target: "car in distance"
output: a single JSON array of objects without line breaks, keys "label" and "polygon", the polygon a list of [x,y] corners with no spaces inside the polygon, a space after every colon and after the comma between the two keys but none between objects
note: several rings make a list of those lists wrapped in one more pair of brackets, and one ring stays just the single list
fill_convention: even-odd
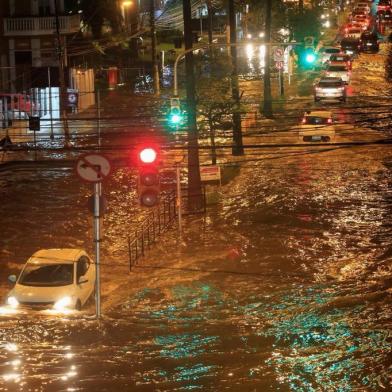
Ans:
[{"label": "car in distance", "polygon": [[305,142],[328,142],[335,138],[335,134],[334,121],[333,116],[331,111],[323,110],[318,110],[316,111],[309,111],[305,113],[303,117],[300,125],[298,134],[301,140]]},{"label": "car in distance", "polygon": [[80,249],[64,249],[45,249],[37,251],[28,259],[20,273],[18,278],[14,275],[10,275],[8,280],[15,284],[7,297],[7,304],[13,307],[24,306],[40,309],[49,308],[57,310],[73,309],[80,310],[94,292],[95,288],[95,266],[85,251]]},{"label": "car in distance", "polygon": [[339,62],[330,62],[327,67],[325,72],[325,76],[330,77],[334,77],[341,78],[344,82],[348,84],[350,80],[350,71],[346,64]]},{"label": "car in distance", "polygon": [[362,29],[355,28],[351,28],[346,31],[348,32],[345,32],[345,37],[350,37],[358,39],[360,38],[363,31]]},{"label": "car in distance", "polygon": [[363,32],[361,36],[361,50],[362,52],[366,52],[377,53],[379,50],[379,45],[377,33],[369,32]]},{"label": "car in distance", "polygon": [[315,102],[319,101],[322,99],[333,99],[333,100],[337,99],[344,102],[346,101],[346,86],[341,78],[333,77],[322,77],[314,86],[314,98]]},{"label": "car in distance", "polygon": [[352,68],[352,60],[350,56],[343,53],[341,53],[337,54],[331,55],[330,60],[328,63],[328,64],[333,63],[341,63],[345,64],[348,68],[350,71]]},{"label": "car in distance", "polygon": [[338,47],[327,46],[325,47],[321,47],[318,52],[318,56],[321,63],[321,64],[325,64],[330,58],[331,55],[334,54],[340,53],[340,48]]},{"label": "car in distance", "polygon": [[341,48],[341,51],[349,55],[355,55],[359,53],[361,47],[361,43],[359,39],[355,38],[350,38],[346,37],[341,40],[340,44]]}]

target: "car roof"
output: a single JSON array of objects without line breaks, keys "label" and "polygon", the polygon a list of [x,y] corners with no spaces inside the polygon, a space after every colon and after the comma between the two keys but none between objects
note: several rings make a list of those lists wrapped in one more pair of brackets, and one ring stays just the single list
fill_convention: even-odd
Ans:
[{"label": "car roof", "polygon": [[42,249],[36,252],[28,259],[28,263],[41,264],[46,262],[52,264],[69,264],[73,263],[78,260],[81,255],[87,255],[85,251],[81,249],[69,248],[59,248],[55,249]]},{"label": "car roof", "polygon": [[317,117],[325,117],[327,118],[332,117],[332,113],[331,111],[323,110],[319,110],[315,111],[306,112],[304,115],[304,116]]}]

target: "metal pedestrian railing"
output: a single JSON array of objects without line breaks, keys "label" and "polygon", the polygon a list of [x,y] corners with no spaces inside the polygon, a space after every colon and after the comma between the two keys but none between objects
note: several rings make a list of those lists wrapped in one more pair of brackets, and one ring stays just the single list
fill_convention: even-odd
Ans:
[{"label": "metal pedestrian railing", "polygon": [[175,220],[177,215],[176,210],[176,197],[175,192],[171,192],[161,199],[160,205],[150,212],[146,218],[140,223],[139,227],[135,232],[133,236],[129,235],[128,241],[129,268],[131,272],[133,266],[137,264],[138,260],[145,255],[146,251],[157,241],[157,237],[168,229]]}]

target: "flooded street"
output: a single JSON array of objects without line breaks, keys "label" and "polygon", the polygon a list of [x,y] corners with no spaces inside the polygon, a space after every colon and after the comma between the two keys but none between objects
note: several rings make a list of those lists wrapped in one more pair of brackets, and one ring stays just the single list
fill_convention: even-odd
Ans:
[{"label": "flooded street", "polygon": [[[102,320],[94,320],[94,302],[90,302],[82,311],[63,315],[42,311],[10,311],[0,307],[0,391],[184,391],[189,390],[226,391],[392,391],[392,254],[391,250],[392,218],[392,152],[389,144],[370,144],[389,135],[387,128],[367,128],[364,124],[377,117],[370,98],[360,109],[357,96],[340,108],[329,106],[349,124],[337,133],[337,142],[364,141],[367,145],[333,145],[300,147],[250,148],[240,162],[222,163],[223,172],[229,180],[208,189],[210,203],[206,214],[186,217],[183,244],[178,243],[176,228],[172,228],[135,268],[129,270],[126,240],[139,218],[135,192],[135,172],[131,169],[117,168],[103,187],[109,206],[103,221],[102,264]],[[40,170],[22,169],[1,174],[0,300],[4,302],[9,286],[6,281],[8,274],[17,272],[32,253],[41,248],[60,247],[80,247],[92,254],[92,218],[86,206],[91,187],[81,182],[71,168]],[[258,142],[296,142],[297,134],[289,129],[282,134],[262,136]],[[309,95],[295,105],[298,113],[309,107],[317,107]],[[360,72],[353,81],[354,92],[360,82]]]}]

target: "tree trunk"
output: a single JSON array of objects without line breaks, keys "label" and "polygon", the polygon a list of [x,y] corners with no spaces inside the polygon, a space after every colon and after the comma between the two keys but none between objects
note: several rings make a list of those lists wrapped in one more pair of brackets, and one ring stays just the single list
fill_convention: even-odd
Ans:
[{"label": "tree trunk", "polygon": [[266,0],[266,9],[265,32],[266,47],[265,54],[265,62],[264,85],[264,92],[263,113],[265,117],[269,118],[273,118],[272,108],[271,85],[270,65],[271,59],[271,44],[272,16],[272,0]]},{"label": "tree trunk", "polygon": [[[190,211],[197,211],[203,206],[203,198],[201,186],[200,171],[198,144],[198,135],[196,119],[195,83],[194,72],[193,54],[191,50],[185,56],[186,78],[187,105],[188,111],[188,190],[188,207]],[[190,0],[183,0],[184,37],[185,45],[185,50],[193,48],[192,47],[193,42],[191,20],[191,5]]]},{"label": "tree trunk", "polygon": [[237,38],[236,35],[236,26],[235,13],[234,0],[229,0],[229,14],[230,34],[232,69],[231,81],[232,87],[232,97],[235,102],[234,110],[233,115],[233,140],[232,155],[243,155],[244,153],[242,137],[240,106],[239,86],[238,79],[237,50],[236,45]]}]

